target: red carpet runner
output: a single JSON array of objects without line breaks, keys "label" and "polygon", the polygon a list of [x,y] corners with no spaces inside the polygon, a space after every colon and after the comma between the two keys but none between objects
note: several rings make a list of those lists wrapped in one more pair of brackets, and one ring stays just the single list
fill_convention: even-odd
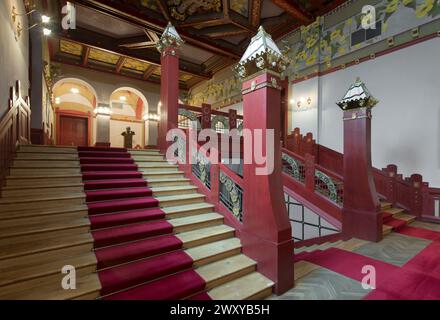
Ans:
[{"label": "red carpet runner", "polygon": [[193,261],[182,249],[182,242],[173,235],[173,226],[165,220],[165,213],[158,207],[159,203],[152,195],[152,191],[144,180],[129,152],[123,148],[110,148],[78,147],[79,155],[96,256],[98,261],[98,275],[102,286],[101,295],[110,300],[127,299],[149,299],[156,300],[193,298],[194,299],[208,299],[207,295],[202,293],[205,288],[205,281],[192,269]]}]

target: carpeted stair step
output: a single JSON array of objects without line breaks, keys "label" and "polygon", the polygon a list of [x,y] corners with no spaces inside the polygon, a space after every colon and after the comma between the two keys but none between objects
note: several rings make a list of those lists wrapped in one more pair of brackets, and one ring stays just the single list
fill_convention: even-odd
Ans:
[{"label": "carpeted stair step", "polygon": [[34,195],[24,198],[16,198],[18,197],[6,198],[0,199],[0,214],[7,212],[21,211],[25,210],[57,208],[62,207],[68,205],[80,205],[85,203],[85,198],[83,193],[71,193],[73,194],[49,195]]},{"label": "carpeted stair step", "polygon": [[94,272],[96,268],[97,261],[94,253],[92,252],[69,256],[57,251],[58,252],[46,252],[3,260],[0,265],[0,291],[9,290],[13,287],[23,285],[30,289],[36,284],[55,279],[60,279],[61,271],[64,266],[70,265],[75,267],[77,275],[85,275]]},{"label": "carpeted stair step", "polygon": [[99,248],[103,247],[122,243],[130,241],[134,241],[150,237],[162,235],[169,234],[173,232],[173,226],[169,222],[162,220],[158,221],[153,221],[142,223],[130,225],[92,231],[92,235],[94,239],[95,248]]},{"label": "carpeted stair step", "polygon": [[181,272],[131,289],[105,297],[104,300],[177,300],[187,298],[205,289],[205,281],[193,270],[187,270]]},{"label": "carpeted stair step", "polygon": [[126,148],[114,147],[78,147],[78,152],[82,152],[86,151],[91,152],[106,152],[111,153],[115,152],[122,153],[120,152],[126,153],[127,151],[127,149]]},{"label": "carpeted stair step", "polygon": [[116,152],[96,151],[80,151],[79,153],[78,151],[78,156],[82,158],[131,158],[131,157],[130,153],[126,152]]},{"label": "carpeted stair step", "polygon": [[388,221],[387,221],[386,225],[392,227],[392,230],[399,230],[406,226],[407,225],[407,221],[398,219],[392,218]]},{"label": "carpeted stair step", "polygon": [[393,218],[393,214],[387,212],[383,212],[382,215],[382,219],[384,224],[385,223],[389,221]]},{"label": "carpeted stair step", "polygon": [[[44,175],[26,176],[10,176],[6,177],[6,186],[9,187],[35,188],[53,185],[57,184],[61,184],[65,185],[71,183],[73,184],[82,183],[82,176],[80,172],[75,174],[70,174],[66,175],[64,174],[60,174],[48,176]],[[142,175],[139,176],[142,177]]]},{"label": "carpeted stair step", "polygon": [[104,248],[98,249],[95,252],[98,262],[98,269],[102,269],[136,260],[142,259],[172,251],[178,250],[182,248],[182,241],[177,237],[173,235],[165,235],[151,238]]},{"label": "carpeted stair step", "polygon": [[[105,299],[114,300],[125,300],[129,299],[150,300],[173,300],[186,298],[204,290],[207,282],[194,270],[186,270],[136,287],[107,297]],[[227,258],[239,254],[241,249],[240,241],[236,238],[233,238],[188,249],[184,252],[192,258],[194,265],[200,266]]]},{"label": "carpeted stair step", "polygon": [[405,209],[392,207],[393,208],[389,208],[385,210],[382,211],[393,215],[394,215],[405,212]]},{"label": "carpeted stair step", "polygon": [[133,164],[84,164],[82,165],[81,166],[81,171],[83,172],[87,172],[94,171],[92,172],[99,171],[137,171],[137,165]]},{"label": "carpeted stair step", "polygon": [[89,214],[91,215],[98,214],[102,214],[122,211],[126,211],[139,209],[143,209],[157,207],[159,203],[157,199],[150,197],[144,197],[142,198],[126,199],[116,200],[97,202],[88,203],[87,205],[89,209]]},{"label": "carpeted stair step", "polygon": [[186,185],[190,185],[191,180],[187,178],[183,177],[178,177],[174,178],[154,178],[148,179],[148,185],[152,187],[160,187],[171,186]]},{"label": "carpeted stair step", "polygon": [[137,179],[142,178],[142,173],[140,173],[136,171],[106,171],[96,172],[90,171],[88,172],[83,172],[83,176],[82,176],[85,182],[99,180],[103,180],[130,179]]},{"label": "carpeted stair step", "polygon": [[110,189],[127,188],[134,187],[142,187],[147,186],[147,182],[144,180],[140,178],[136,179],[118,179],[110,180],[112,179],[98,180],[86,181],[84,184],[84,188],[85,190]]},{"label": "carpeted stair step", "polygon": [[161,155],[157,154],[159,155],[141,156],[132,156],[132,158],[135,162],[139,164],[146,163],[152,163],[150,162],[157,163],[168,163],[167,159],[166,159]]},{"label": "carpeted stair step", "polygon": [[64,230],[68,234],[75,234],[89,231],[90,225],[89,220],[79,214],[66,214],[58,217],[46,216],[7,220],[3,220],[0,226],[0,239],[33,234],[46,233]]},{"label": "carpeted stair step", "polygon": [[98,262],[98,269],[105,268],[135,260],[149,257],[167,252],[169,252],[183,248],[188,248],[226,239],[233,237],[235,230],[229,226],[223,225],[209,227],[193,230],[194,231],[183,232],[176,235],[165,235],[137,241],[95,250]]},{"label": "carpeted stair step", "polygon": [[191,185],[185,185],[183,186],[172,186],[156,187],[152,188],[153,194],[155,196],[162,196],[175,195],[182,194],[195,193],[198,189],[198,187]]},{"label": "carpeted stair step", "polygon": [[80,163],[81,165],[90,164],[133,164],[134,160],[130,158],[117,158],[105,157],[107,158],[101,157],[81,157],[80,159]]},{"label": "carpeted stair step", "polygon": [[164,254],[147,259],[140,260],[126,264],[104,270],[98,272],[102,287],[101,294],[106,295],[163,277],[190,268],[194,262],[192,260],[183,250],[173,252]]},{"label": "carpeted stair step", "polygon": [[[73,254],[79,252],[87,252],[93,250],[93,238],[89,232],[74,234],[65,234],[62,232],[57,232],[38,234],[34,234],[22,236],[0,239],[0,260],[29,255],[44,252],[59,250],[63,250],[63,254]],[[10,246],[12,242],[14,246]]]},{"label": "carpeted stair step", "polygon": [[74,184],[55,184],[46,186],[38,187],[34,187],[30,186],[26,187],[10,186],[2,188],[2,198],[10,198],[17,197],[24,198],[30,196],[30,197],[39,196],[45,196],[50,195],[55,196],[57,195],[82,193],[84,190],[83,183],[76,183]]},{"label": "carpeted stair step", "polygon": [[86,201],[89,202],[112,200],[132,198],[149,197],[152,195],[152,190],[147,187],[134,187],[132,188],[117,189],[107,190],[92,190],[86,191]]},{"label": "carpeted stair step", "polygon": [[208,291],[208,295],[214,300],[261,300],[271,295],[274,284],[273,282],[258,272],[254,272],[214,288]]},{"label": "carpeted stair step", "polygon": [[213,212],[215,207],[214,205],[204,202],[201,202],[192,204],[176,206],[171,206],[163,208],[162,209],[166,214],[168,218],[174,218],[194,215],[204,213]]},{"label": "carpeted stair step", "polygon": [[22,285],[7,291],[0,291],[0,300],[64,300],[77,299],[92,300],[98,298],[100,293],[101,287],[97,273],[92,273],[84,276],[81,275],[77,276],[76,283],[76,290],[64,290],[60,285],[60,280],[58,279],[44,282],[35,285],[30,289]]},{"label": "carpeted stair step", "polygon": [[186,205],[190,204],[203,202],[205,200],[205,196],[202,194],[196,193],[192,193],[190,194],[185,194],[169,196],[164,196],[156,197],[157,201],[159,201],[161,209],[162,208],[173,206]]},{"label": "carpeted stair step", "polygon": [[0,212],[0,220],[6,220],[26,218],[36,217],[53,216],[68,216],[75,215],[79,217],[87,217],[88,213],[88,207],[84,204],[79,205],[65,205],[60,207],[50,208],[28,208],[21,210],[16,211],[12,211]]},{"label": "carpeted stair step", "polygon": [[166,215],[165,212],[158,208],[149,209],[135,210],[123,212],[103,214],[101,215],[93,215],[88,218],[90,218],[91,226],[92,230],[103,228],[107,228],[148,221],[155,220],[164,219]]}]

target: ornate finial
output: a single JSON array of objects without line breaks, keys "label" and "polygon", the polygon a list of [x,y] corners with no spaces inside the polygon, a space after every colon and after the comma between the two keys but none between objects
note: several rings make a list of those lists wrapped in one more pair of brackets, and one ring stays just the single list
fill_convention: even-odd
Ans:
[{"label": "ornate finial", "polygon": [[269,34],[265,31],[263,26],[260,26],[256,35],[252,38],[250,43],[239,63],[234,68],[238,75],[242,78],[252,74],[260,70],[265,69],[271,70],[280,73],[286,69],[287,61]]},{"label": "ornate finial", "polygon": [[340,101],[336,103],[342,110],[346,110],[355,109],[363,107],[371,108],[375,106],[379,101],[373,97],[363,82],[357,76],[355,83],[352,84],[344,96]]},{"label": "ornate finial", "polygon": [[156,46],[156,47],[160,53],[161,52],[166,48],[170,46],[178,47],[185,42],[180,38],[180,36],[177,32],[174,26],[169,22]]}]

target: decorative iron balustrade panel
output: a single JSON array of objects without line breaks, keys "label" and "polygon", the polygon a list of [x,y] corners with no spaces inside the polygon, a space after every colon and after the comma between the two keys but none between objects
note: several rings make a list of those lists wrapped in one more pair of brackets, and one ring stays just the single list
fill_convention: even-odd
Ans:
[{"label": "decorative iron balustrade panel", "polygon": [[343,205],[343,182],[332,178],[324,173],[316,169],[315,174],[315,191],[317,192],[339,205]]},{"label": "decorative iron balustrade panel", "polygon": [[185,139],[177,134],[173,134],[172,138],[173,138],[174,143],[177,143],[177,147],[175,151],[174,152],[174,156],[177,158],[178,162],[182,164],[185,163],[186,159],[186,144]]},{"label": "decorative iron balustrade panel", "polygon": [[204,155],[199,152],[196,153],[193,159],[192,169],[192,173],[209,189],[211,189],[210,169],[211,165],[208,160]]},{"label": "decorative iron balustrade panel", "polygon": [[[300,241],[320,237],[325,236],[330,234],[339,233],[340,231],[334,227],[324,219],[317,214],[310,211],[306,212],[306,207],[287,194],[285,194],[285,202],[288,215],[290,221],[292,226],[292,238],[296,241]],[[295,208],[300,210],[299,214],[295,212]]]},{"label": "decorative iron balustrade panel", "polygon": [[212,116],[211,123],[211,128],[215,130],[218,133],[227,133],[229,130],[229,120],[227,117],[219,115],[214,115],[216,116]]},{"label": "decorative iron balustrade panel", "polygon": [[241,187],[237,184],[222,171],[220,171],[219,199],[222,204],[241,222],[243,221],[243,191]]},{"label": "decorative iron balustrade panel", "polygon": [[282,153],[282,170],[296,180],[302,183],[306,182],[305,181],[305,167],[303,162],[299,160],[292,157],[285,153]]}]

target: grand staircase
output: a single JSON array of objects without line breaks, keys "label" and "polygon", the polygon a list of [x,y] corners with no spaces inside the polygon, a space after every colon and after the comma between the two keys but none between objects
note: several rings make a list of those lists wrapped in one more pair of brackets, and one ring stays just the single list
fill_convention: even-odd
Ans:
[{"label": "grand staircase", "polygon": [[[223,216],[219,215],[176,166],[168,163],[157,150],[128,150],[120,148],[79,148],[38,146],[20,146],[0,198],[0,299],[249,299],[261,299],[271,295],[273,283],[256,271],[256,262],[242,254],[240,240],[234,236],[235,230],[223,223]],[[65,290],[61,286],[62,279],[68,275],[61,272],[63,266],[74,266],[76,271],[76,289]]]}]

